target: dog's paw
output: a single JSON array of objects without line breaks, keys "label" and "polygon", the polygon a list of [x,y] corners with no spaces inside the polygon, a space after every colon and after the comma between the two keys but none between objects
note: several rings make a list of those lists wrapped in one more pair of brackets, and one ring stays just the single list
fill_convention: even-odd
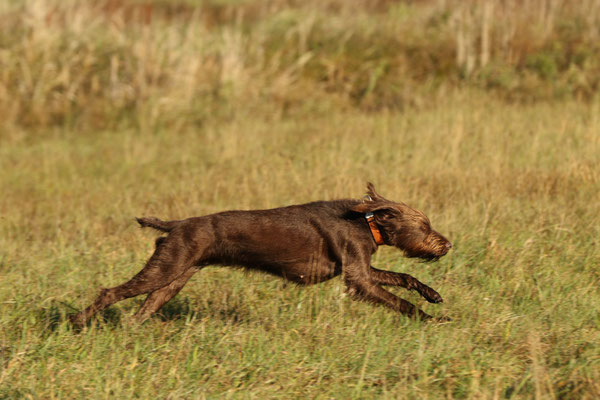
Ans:
[{"label": "dog's paw", "polygon": [[414,318],[421,321],[434,321],[435,319],[436,318],[422,311],[418,310],[418,312],[412,317]]},{"label": "dog's paw", "polygon": [[426,286],[420,291],[419,292],[428,302],[433,303],[441,303],[444,301],[443,300],[440,294],[433,289],[429,287]]},{"label": "dog's paw", "polygon": [[86,325],[86,321],[82,318],[80,314],[70,314],[69,316],[68,314],[68,319],[73,326],[76,330],[81,330]]}]

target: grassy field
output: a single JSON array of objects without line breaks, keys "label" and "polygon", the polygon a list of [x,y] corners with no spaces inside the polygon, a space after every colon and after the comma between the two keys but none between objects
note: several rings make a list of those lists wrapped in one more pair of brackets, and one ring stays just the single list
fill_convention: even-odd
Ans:
[{"label": "grassy field", "polygon": [[[0,6],[0,398],[470,398],[594,399],[600,397],[600,100],[597,95],[597,59],[584,55],[594,51],[599,5],[592,0],[577,8],[564,1],[530,1],[524,13],[479,2],[468,7],[455,2],[362,3],[359,13],[335,1],[258,5],[254,2],[133,1],[97,3],[11,0]],[[405,259],[393,248],[380,248],[373,266],[409,273],[439,291],[445,303],[430,305],[413,293],[394,291],[431,314],[451,316],[451,324],[421,323],[346,297],[341,279],[302,289],[265,275],[212,267],[202,270],[160,314],[139,327],[127,323],[143,299],[124,300],[106,311],[82,332],[72,331],[64,316],[89,304],[100,288],[120,284],[139,270],[152,251],[155,233],[138,229],[134,216],[180,218],[231,209],[265,208],[316,200],[363,196],[367,179],[374,182],[382,195],[420,208],[456,247],[433,265]],[[513,24],[519,40],[504,42],[500,24],[519,13]],[[422,56],[413,75],[401,67],[409,55]],[[448,62],[426,62],[426,54],[446,55]],[[409,30],[416,33],[400,41],[404,47],[390,40]],[[537,19],[547,22],[547,31],[536,30]],[[479,25],[478,15],[499,15]],[[376,49],[368,55],[355,50]]]}]

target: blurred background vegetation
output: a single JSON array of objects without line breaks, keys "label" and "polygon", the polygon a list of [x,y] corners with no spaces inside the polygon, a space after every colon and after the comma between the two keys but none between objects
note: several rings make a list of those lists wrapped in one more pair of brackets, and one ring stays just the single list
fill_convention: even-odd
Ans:
[{"label": "blurred background vegetation", "polygon": [[0,119],[2,126],[30,130],[60,126],[91,130],[130,126],[151,130],[167,126],[173,130],[197,127],[214,118],[230,118],[246,113],[276,118],[293,113],[312,115],[342,108],[360,111],[402,110],[413,107],[431,107],[456,90],[466,89],[489,92],[504,101],[521,103],[570,98],[588,102],[597,97],[600,74],[600,6],[597,0],[516,0],[488,1],[440,0],[402,1],[380,0],[237,1],[147,0],[103,0],[91,2],[68,0],[11,0],[0,3]]}]

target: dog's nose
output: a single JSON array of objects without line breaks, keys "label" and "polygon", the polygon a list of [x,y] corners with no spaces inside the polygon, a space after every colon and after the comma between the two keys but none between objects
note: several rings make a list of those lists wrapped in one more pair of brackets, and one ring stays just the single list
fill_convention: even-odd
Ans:
[{"label": "dog's nose", "polygon": [[445,246],[447,250],[449,250],[453,247],[451,243],[450,242],[446,242]]}]

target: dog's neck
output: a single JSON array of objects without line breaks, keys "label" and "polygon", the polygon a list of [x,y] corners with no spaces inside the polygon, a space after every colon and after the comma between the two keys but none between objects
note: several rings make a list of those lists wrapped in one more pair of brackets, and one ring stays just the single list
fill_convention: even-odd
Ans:
[{"label": "dog's neck", "polygon": [[378,246],[383,245],[385,244],[378,226],[375,220],[373,212],[369,212],[365,214],[365,219],[366,219],[370,229],[373,238]]},{"label": "dog's neck", "polygon": [[[378,226],[375,220],[373,212],[369,212],[365,213],[365,219],[366,219],[370,229],[373,238],[378,246],[385,244]],[[366,194],[365,199],[370,201],[372,200],[370,196]]]}]

